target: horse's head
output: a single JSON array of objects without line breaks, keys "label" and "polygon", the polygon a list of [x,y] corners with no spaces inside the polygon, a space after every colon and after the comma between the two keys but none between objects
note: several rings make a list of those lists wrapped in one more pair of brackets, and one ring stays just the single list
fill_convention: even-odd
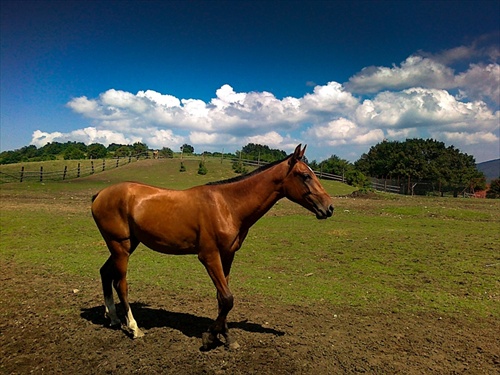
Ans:
[{"label": "horse's head", "polygon": [[296,148],[293,155],[288,159],[289,167],[289,171],[284,181],[284,192],[286,197],[314,213],[318,219],[325,219],[333,215],[334,208],[332,200],[328,193],[324,189],[316,175],[306,163],[302,161],[303,156],[305,152],[306,146],[302,149],[300,143]]}]

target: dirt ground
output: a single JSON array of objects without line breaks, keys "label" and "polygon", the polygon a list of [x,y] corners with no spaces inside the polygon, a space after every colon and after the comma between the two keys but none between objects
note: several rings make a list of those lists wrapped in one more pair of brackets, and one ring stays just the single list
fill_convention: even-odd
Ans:
[{"label": "dirt ground", "polygon": [[236,351],[228,351],[222,346],[207,352],[201,351],[201,336],[216,314],[216,300],[195,300],[149,288],[131,287],[132,308],[139,325],[145,333],[145,337],[133,341],[124,330],[107,328],[100,293],[100,281],[44,273],[42,269],[27,269],[10,261],[0,264],[0,373],[5,374],[56,374],[60,373],[99,374],[345,374],[357,373],[378,374],[497,374],[500,368],[500,339],[498,321],[490,320],[471,322],[454,318],[425,315],[404,316],[373,311],[369,314],[350,309],[319,305],[305,307],[274,305],[268,301],[236,295],[236,304],[230,315],[230,327],[242,347]]}]

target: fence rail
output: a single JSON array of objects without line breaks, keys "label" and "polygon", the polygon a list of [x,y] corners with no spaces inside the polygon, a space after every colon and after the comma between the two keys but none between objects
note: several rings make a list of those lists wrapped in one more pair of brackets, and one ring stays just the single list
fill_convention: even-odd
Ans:
[{"label": "fence rail", "polygon": [[64,166],[63,170],[55,171],[45,171],[43,165],[36,171],[27,171],[23,165],[18,173],[12,172],[0,172],[0,183],[35,181],[41,182],[48,181],[57,181],[82,177],[90,175],[110,169],[114,169],[140,159],[141,158],[149,158],[149,154],[141,154],[139,155],[126,157],[112,158],[114,159],[90,160],[87,162],[78,162],[77,167],[75,168],[68,168],[68,166]]},{"label": "fence rail", "polygon": [[391,184],[391,180],[385,180],[381,179],[371,178],[370,180],[372,188],[379,191],[394,193],[398,194],[402,194],[404,193],[401,187],[402,186]]}]

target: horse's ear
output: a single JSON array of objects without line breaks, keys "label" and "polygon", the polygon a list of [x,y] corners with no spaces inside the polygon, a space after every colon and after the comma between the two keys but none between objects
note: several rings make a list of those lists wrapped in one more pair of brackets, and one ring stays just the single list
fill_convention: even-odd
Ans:
[{"label": "horse's ear", "polygon": [[304,156],[307,145],[302,149],[301,148],[301,144],[299,144],[296,148],[293,155],[291,159],[291,165],[292,165],[301,160],[302,160],[303,156]]}]

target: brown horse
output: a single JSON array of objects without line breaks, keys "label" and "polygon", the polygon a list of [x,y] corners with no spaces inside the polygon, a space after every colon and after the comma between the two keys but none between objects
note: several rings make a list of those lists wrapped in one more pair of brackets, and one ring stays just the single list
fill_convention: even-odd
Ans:
[{"label": "brown horse", "polygon": [[111,253],[110,257],[100,269],[107,317],[111,319],[111,325],[121,325],[114,306],[112,285],[116,291],[126,313],[126,323],[134,338],[143,336],[132,314],[128,300],[128,289],[126,275],[129,257],[141,242],[153,250],[168,254],[196,254],[205,267],[217,290],[218,316],[215,321],[203,335],[203,348],[210,349],[217,342],[219,333],[225,338],[227,347],[233,349],[239,346],[229,333],[226,318],[233,306],[233,296],[228,286],[230,270],[235,253],[241,246],[251,226],[259,219],[280,199],[285,197],[313,212],[318,219],[325,219],[333,214],[332,200],[322,186],[314,173],[302,160],[305,150],[299,144],[293,153],[283,160],[262,167],[247,175],[184,190],[169,190],[132,182],[124,182],[105,188],[93,197],[92,212],[95,221]]}]

